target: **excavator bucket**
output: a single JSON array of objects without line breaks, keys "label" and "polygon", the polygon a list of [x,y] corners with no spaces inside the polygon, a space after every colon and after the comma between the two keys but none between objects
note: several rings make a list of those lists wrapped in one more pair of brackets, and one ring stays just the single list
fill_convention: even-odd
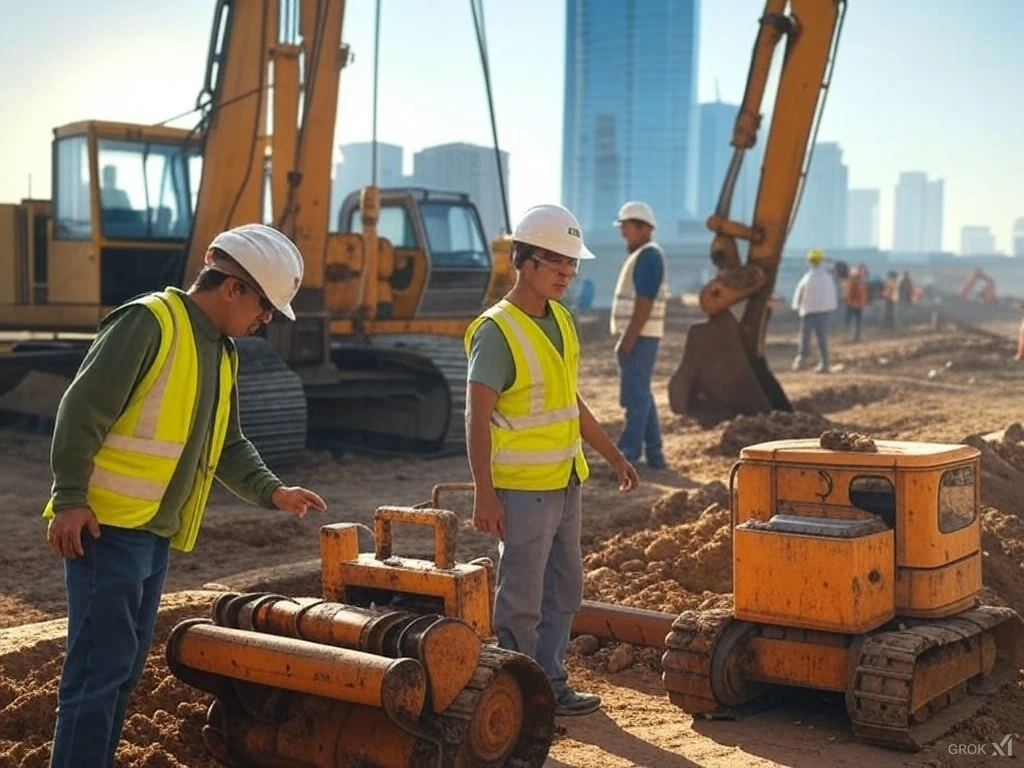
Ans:
[{"label": "excavator bucket", "polygon": [[673,412],[693,418],[706,427],[741,414],[751,414],[777,410],[792,412],[793,408],[763,356],[752,357],[744,347],[738,322],[730,311],[722,311],[706,321],[690,326],[681,363],[669,381],[669,402]]}]

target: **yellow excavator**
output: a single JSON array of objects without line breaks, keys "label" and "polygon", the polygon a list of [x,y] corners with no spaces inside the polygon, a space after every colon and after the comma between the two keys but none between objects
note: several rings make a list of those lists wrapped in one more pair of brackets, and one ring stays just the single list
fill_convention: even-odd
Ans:
[{"label": "yellow excavator", "polygon": [[[736,120],[732,142],[734,153],[714,212],[706,222],[714,234],[710,256],[719,273],[699,293],[700,306],[709,319],[689,328],[682,361],[669,382],[670,409],[708,426],[733,416],[776,410],[794,410],[765,358],[765,338],[771,314],[771,301],[788,232],[796,212],[832,72],[846,8],[846,0],[767,0],[753,51],[744,98]],[[760,107],[767,87],[775,49],[785,39],[785,47],[752,224],[730,219],[731,201],[746,151],[754,146],[761,120]],[[738,240],[749,242],[746,262],[741,262]]]},{"label": "yellow excavator", "polygon": [[488,246],[475,206],[466,194],[420,189],[381,189],[371,186],[349,196],[339,211],[330,211],[330,182],[340,74],[350,55],[341,40],[344,0],[217,0],[204,86],[197,103],[203,118],[195,130],[95,121],[77,122],[54,130],[52,199],[0,206],[0,329],[17,342],[0,359],[0,412],[48,418],[81,362],[98,320],[131,296],[170,285],[188,286],[201,267],[207,246],[219,231],[247,222],[268,221],[295,240],[305,259],[305,277],[295,301],[296,323],[273,322],[263,336],[240,339],[239,397],[243,428],[270,463],[299,455],[309,440],[381,450],[436,454],[463,448],[465,360],[460,337],[472,318],[504,292],[510,273],[507,237]]}]

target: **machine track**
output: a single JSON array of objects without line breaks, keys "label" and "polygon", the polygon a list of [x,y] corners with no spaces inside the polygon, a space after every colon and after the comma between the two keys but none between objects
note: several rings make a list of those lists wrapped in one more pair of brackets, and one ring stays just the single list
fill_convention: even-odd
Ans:
[{"label": "machine track", "polygon": [[733,618],[731,609],[716,609],[704,611],[691,610],[681,613],[672,624],[672,629],[665,639],[666,650],[662,658],[662,681],[671,702],[691,715],[712,714],[721,708],[713,687],[713,654],[720,637]]},{"label": "machine track", "polygon": [[[953,665],[959,655],[1009,652],[1012,661],[996,659],[991,673],[983,679],[983,684],[990,692],[1015,676],[1020,659],[1011,657],[1020,654],[1021,620],[1010,608],[981,606],[946,619],[909,621],[905,629],[875,634],[865,638],[846,699],[847,707],[855,735],[864,741],[907,750],[915,750],[941,736],[951,727],[972,714],[981,703],[968,681],[960,683],[923,702],[914,700],[914,680],[923,662],[948,660]],[[991,650],[986,649],[985,635],[994,635]]]},{"label": "machine track", "polygon": [[463,453],[465,444],[465,397],[467,360],[461,339],[439,335],[398,334],[377,336],[363,342],[353,339],[334,342],[332,359],[339,372],[338,381],[306,387],[311,409],[310,424],[314,442],[326,447],[350,448],[371,453],[441,456]]},{"label": "machine track", "polygon": [[268,466],[272,468],[298,462],[305,452],[307,436],[307,411],[306,398],[301,379],[282,359],[271,344],[261,338],[253,336],[236,339],[235,343],[239,356],[239,370],[237,380],[240,422],[244,434],[253,443]]},{"label": "machine track", "polygon": [[[443,744],[440,765],[453,768],[480,768],[492,766],[507,768],[540,768],[547,758],[554,736],[554,699],[543,671],[530,658],[491,646],[484,646],[476,672],[463,691],[444,712],[427,718],[430,729],[442,734]],[[485,754],[495,751],[506,727],[520,717],[516,714],[517,698],[502,685],[500,678],[510,674],[522,691],[520,737],[504,760],[496,751],[492,760],[465,759],[460,753]]]}]

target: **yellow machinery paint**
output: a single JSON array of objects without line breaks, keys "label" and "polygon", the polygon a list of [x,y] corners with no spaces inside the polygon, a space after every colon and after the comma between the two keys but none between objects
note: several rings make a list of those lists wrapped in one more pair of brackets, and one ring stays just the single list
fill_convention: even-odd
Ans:
[{"label": "yellow machinery paint", "polygon": [[687,612],[674,616],[586,602],[574,622],[574,632],[663,647],[663,683],[671,701],[694,715],[729,714],[777,684],[843,693],[854,734],[863,740],[911,750],[934,739],[985,701],[982,695],[1013,679],[1024,662],[1024,624],[1011,608],[981,604],[980,458],[977,449],[963,445],[876,440],[867,450],[824,448],[821,439],[771,441],[744,448],[731,476],[734,609]]},{"label": "yellow machinery paint", "polygon": [[773,683],[844,692],[854,732],[864,740],[913,749],[950,724],[949,717],[978,705],[977,689],[1012,678],[1022,661],[1022,620],[1011,609],[979,604],[981,544],[979,451],[963,445],[876,441],[872,450],[833,450],[811,439],[767,442],[743,449],[732,477],[734,611],[687,612],[678,617],[665,641],[665,685],[671,699],[690,713],[711,713],[745,703]]},{"label": "yellow machinery paint", "polygon": [[[214,603],[211,619],[186,620],[173,629],[167,644],[168,665],[181,680],[215,696],[202,736],[211,753],[224,764],[280,768],[327,768],[356,765],[378,768],[433,766],[468,768],[503,765],[519,768],[541,768],[554,737],[554,692],[540,665],[528,657],[482,643],[491,637],[492,563],[486,559],[461,564],[454,559],[458,517],[439,508],[435,506],[377,508],[375,552],[359,553],[357,525],[338,523],[321,528],[322,595],[295,598],[270,593],[224,594]],[[396,523],[426,526],[434,531],[433,559],[402,557],[393,554],[391,528]]]},{"label": "yellow machinery paint", "polygon": [[339,87],[350,49],[342,41],[346,0],[217,0],[195,129],[88,119],[55,128],[52,145],[53,201],[28,200],[0,207],[0,331],[17,340],[13,354],[0,356],[0,411],[54,418],[58,397],[84,357],[86,343],[71,344],[52,337],[93,333],[100,318],[128,298],[172,285],[187,287],[202,267],[208,244],[223,229],[256,221],[269,222],[297,242],[305,262],[303,281],[294,303],[297,321],[271,323],[264,339],[240,340],[242,426],[268,460],[301,456],[308,433],[320,441],[367,445],[375,449],[434,454],[462,449],[465,375],[461,338],[468,324],[511,286],[508,236],[488,244],[475,206],[466,194],[414,188],[359,190],[332,208],[331,187]]}]

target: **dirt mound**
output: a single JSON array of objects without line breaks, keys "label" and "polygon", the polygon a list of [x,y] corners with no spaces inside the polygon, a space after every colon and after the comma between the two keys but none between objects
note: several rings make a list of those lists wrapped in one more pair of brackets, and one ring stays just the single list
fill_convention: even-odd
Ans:
[{"label": "dirt mound", "polygon": [[725,427],[717,447],[719,453],[729,456],[738,456],[742,448],[757,443],[781,439],[818,438],[823,431],[842,427],[819,414],[801,411],[791,412],[773,411],[768,413],[746,416],[740,416],[734,419]]},{"label": "dirt mound", "polygon": [[[153,646],[142,678],[131,700],[117,756],[118,764],[149,768],[217,768],[218,764],[206,752],[201,735],[210,698],[183,684],[169,672],[164,659],[164,646],[171,629],[185,617],[208,615],[214,593],[180,593],[166,598],[158,620]],[[58,637],[34,643],[18,651],[0,654],[0,765],[16,768],[47,768],[55,720],[56,698],[64,649],[63,630]]]},{"label": "dirt mound", "polygon": [[1001,512],[1024,520],[1024,498],[1019,491],[1024,483],[1024,443],[1011,439],[1017,434],[1012,424],[1001,439],[990,440],[978,434],[968,436],[961,441],[981,451],[981,495],[983,504],[997,509]]},{"label": "dirt mound", "polygon": [[727,486],[718,480],[696,489],[673,491],[659,499],[653,506],[650,512],[650,518],[653,522],[665,524],[672,523],[689,523],[697,519],[701,512],[714,504],[729,507],[729,491]]},{"label": "dirt mound", "polygon": [[854,384],[845,386],[827,387],[800,398],[793,400],[792,404],[797,411],[802,411],[826,414],[848,409],[858,405],[865,405],[885,399],[893,394],[893,387],[888,385],[866,384]]},{"label": "dirt mound", "polygon": [[1024,616],[1024,520],[1019,516],[1006,513],[1000,510],[986,507],[981,512],[983,561],[983,581],[988,601],[1005,603]]},{"label": "dirt mound", "polygon": [[694,608],[707,608],[730,604],[732,584],[732,553],[729,532],[730,513],[726,507],[713,503],[689,521],[612,537],[601,550],[585,556],[585,596],[590,599],[672,613]]}]

